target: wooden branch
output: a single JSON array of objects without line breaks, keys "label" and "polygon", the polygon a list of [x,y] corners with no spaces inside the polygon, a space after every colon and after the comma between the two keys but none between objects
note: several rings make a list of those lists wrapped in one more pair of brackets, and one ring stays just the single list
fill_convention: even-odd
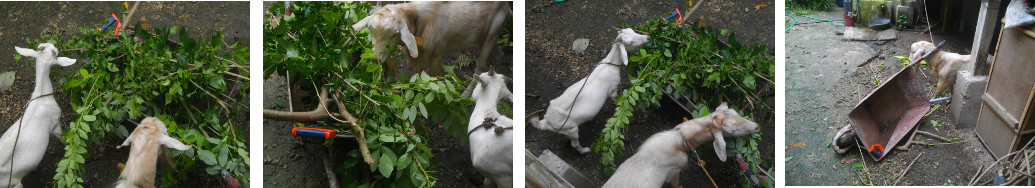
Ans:
[{"label": "wooden branch", "polygon": [[319,95],[320,101],[316,109],[306,112],[291,112],[263,109],[263,118],[268,119],[282,121],[313,121],[322,120],[330,117],[331,114],[326,113],[326,103],[329,103],[330,101],[327,97],[327,90],[322,90]]},{"label": "wooden branch", "polygon": [[898,185],[897,184],[901,179],[909,170],[913,164],[914,163],[918,160],[917,159],[921,157],[924,153],[922,153],[915,157],[914,159],[907,167],[898,177],[895,181],[893,185],[892,186]]},{"label": "wooden branch", "polygon": [[338,99],[337,95],[334,95],[334,100],[338,106],[339,112],[343,118],[350,122],[350,124],[357,134],[356,135],[356,139],[360,148],[360,150],[365,162],[368,164],[372,164],[374,162],[372,158],[368,148],[367,149],[366,141],[364,133],[364,129],[357,124],[356,123],[358,120],[350,113],[348,111],[345,107],[344,103],[339,100]]},{"label": "wooden branch", "polygon": [[[702,5],[703,5],[705,1],[703,0],[699,0],[701,1],[698,1],[697,5],[694,5],[689,12],[686,13],[681,20],[682,20],[683,24],[689,20],[691,15]],[[677,23],[677,25],[681,25],[682,23]]]}]

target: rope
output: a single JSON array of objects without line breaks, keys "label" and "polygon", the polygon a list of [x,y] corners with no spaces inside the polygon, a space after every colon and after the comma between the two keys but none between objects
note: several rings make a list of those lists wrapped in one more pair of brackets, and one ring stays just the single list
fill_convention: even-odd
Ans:
[{"label": "rope", "polygon": [[[586,80],[582,85],[574,98],[565,119],[564,123],[560,124],[562,128],[568,121],[570,117],[571,113],[574,108],[578,98],[580,96],[581,92],[585,86],[589,83],[593,71],[592,70],[588,76],[587,74]],[[611,65],[618,66],[618,65],[607,63],[601,62],[597,64],[599,65],[603,65],[601,64],[607,65]]]},{"label": "rope", "polygon": [[787,13],[786,16],[789,16],[794,19],[794,21],[791,26],[790,26],[785,29],[785,33],[789,31],[793,26],[797,24],[798,21],[797,20],[794,15],[796,15],[804,17],[809,18],[816,20],[825,22],[844,23],[844,21],[842,20],[833,20],[818,18],[813,17],[804,15],[801,15],[793,13]]},{"label": "rope", "polygon": [[[700,156],[697,153],[695,149],[691,148],[691,150],[694,154],[698,162],[698,164],[701,168],[706,174],[706,175],[709,179],[715,188],[719,188],[718,187],[714,180],[710,175],[710,174],[706,169],[704,166],[705,166],[705,162],[702,160],[700,160]],[[684,143],[685,145],[685,142]]]},{"label": "rope", "polygon": [[[13,181],[13,175],[14,159],[15,155],[14,154],[16,150],[17,144],[20,137],[20,131],[24,122],[25,114],[23,114],[23,116],[19,119],[19,123],[18,128],[16,131],[15,139],[14,144],[11,150],[11,155],[9,176],[9,180],[7,186],[7,187],[11,187],[11,185]],[[29,100],[23,108],[23,110],[27,109],[27,108],[31,102],[39,98],[41,98],[47,96],[51,96],[54,94],[52,93],[48,93],[50,94],[46,94],[38,96]]]}]

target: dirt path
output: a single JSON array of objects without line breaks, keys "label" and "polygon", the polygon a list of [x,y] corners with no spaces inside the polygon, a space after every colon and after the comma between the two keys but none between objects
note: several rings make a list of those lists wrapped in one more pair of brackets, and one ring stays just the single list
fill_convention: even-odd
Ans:
[{"label": "dirt path", "polygon": [[[534,0],[526,2],[526,50],[526,113],[547,108],[550,100],[557,97],[570,85],[587,75],[596,63],[605,56],[616,33],[614,29],[622,23],[635,25],[644,23],[647,19],[658,19],[677,8],[684,11],[691,9],[686,1],[647,1],[643,0],[591,2],[581,1],[568,1],[554,4],[552,0]],[[727,28],[737,33],[738,40],[751,44],[760,44],[769,46],[769,54],[773,54],[774,32],[772,27],[774,10],[772,6],[756,11],[752,8],[758,1],[707,1],[692,17],[691,21],[704,18],[708,27]],[[581,155],[571,147],[567,138],[554,132],[539,130],[526,125],[526,149],[537,155],[548,149],[571,164],[593,182],[601,185],[609,178],[599,167],[600,155],[595,153]],[[662,107],[636,112],[626,135],[626,155],[615,162],[619,164],[633,154],[635,148],[653,134],[668,129],[681,122],[683,117],[692,117],[676,105],[663,101]],[[732,162],[723,163],[713,156],[702,156],[708,170],[720,187],[734,187],[745,181]],[[606,121],[614,112],[614,102],[609,100],[594,119],[580,127],[580,142],[587,147],[597,139]],[[762,130],[763,140],[759,147],[763,159],[772,161],[775,130],[772,117],[758,117]],[[691,165],[680,174],[681,185],[688,186],[712,184],[697,165]],[[590,39],[589,47],[582,54],[576,54],[571,50],[571,43],[578,38]],[[623,88],[628,87],[628,83],[623,83]],[[761,1],[766,4],[773,1]]]},{"label": "dirt path", "polygon": [[[922,185],[965,184],[981,164],[992,163],[991,156],[976,139],[961,143],[935,146],[913,146],[910,151],[894,151],[877,163],[868,158],[863,159],[855,147],[848,155],[837,155],[827,144],[838,128],[847,124],[847,114],[865,94],[876,87],[875,80],[886,81],[902,67],[901,61],[892,57],[898,55],[908,56],[910,44],[920,40],[930,40],[929,34],[912,31],[899,31],[897,40],[880,42],[844,41],[841,36],[844,26],[838,23],[824,22],[798,17],[798,24],[787,33],[786,58],[786,136],[787,142],[786,157],[794,157],[786,163],[787,185],[863,185],[869,183],[861,180],[865,175],[862,169],[853,166],[864,160],[876,185],[890,185],[914,158],[924,153],[897,185]],[[972,127],[957,126],[949,114],[947,102],[932,103],[940,106],[930,116],[921,119],[920,130],[964,141],[975,137]],[[947,40],[944,50],[960,53],[970,53],[970,37],[955,35],[934,35],[935,41]],[[813,17],[839,20],[842,10],[836,6],[834,10],[812,13]],[[936,78],[924,69],[921,78],[926,85],[928,93],[933,93]],[[936,143],[940,142],[918,135],[916,139]],[[936,128],[931,122],[938,122]],[[789,147],[793,145],[805,147]]]},{"label": "dirt path", "polygon": [[[2,2],[0,6],[0,12],[6,19],[0,26],[0,43],[7,51],[0,53],[0,72],[17,71],[17,78],[11,89],[0,93],[0,129],[5,131],[23,113],[18,107],[24,105],[33,89],[34,65],[23,60],[16,64],[12,59],[15,52],[9,47],[16,46],[35,48],[27,44],[26,39],[36,39],[45,34],[66,39],[79,32],[79,27],[93,27],[100,24],[113,12],[120,16],[127,10],[120,2]],[[220,29],[224,30],[225,42],[230,43],[240,40],[246,47],[248,40],[248,24],[248,17],[247,2],[148,2],[142,4],[136,13],[134,20],[146,17],[150,20],[150,27],[161,27],[180,26],[187,29],[192,36],[209,35]],[[115,150],[114,146],[122,142],[122,138],[109,137],[101,140],[87,150],[92,155],[86,159],[83,176],[86,185],[101,187],[113,185],[117,179],[119,171],[117,164],[126,160],[128,149]],[[28,175],[22,182],[26,187],[50,187],[57,164],[64,152],[61,142],[56,138],[52,138],[44,158],[37,169]],[[219,177],[207,175],[203,169],[197,169],[191,176],[182,178],[183,182],[176,186],[202,185],[208,187],[225,185]],[[75,118],[68,103],[67,95],[59,92],[55,94],[63,112],[61,120],[63,129],[67,129],[67,123]],[[51,77],[55,82],[55,88],[61,88],[66,72],[78,69],[82,65],[74,65],[70,67],[56,68]],[[247,117],[234,119],[243,132],[248,133]],[[77,57],[72,53],[61,53],[61,56]]]}]

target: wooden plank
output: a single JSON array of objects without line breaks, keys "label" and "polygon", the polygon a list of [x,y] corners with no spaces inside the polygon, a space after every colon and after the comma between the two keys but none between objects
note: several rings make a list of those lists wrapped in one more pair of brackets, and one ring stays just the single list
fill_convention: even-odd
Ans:
[{"label": "wooden plank", "polygon": [[1001,121],[1002,120],[1005,124],[1016,132],[1017,131],[1016,127],[1020,122],[1008,112],[1006,110],[1003,106],[990,95],[986,93],[982,95],[982,102],[990,107],[991,111],[995,113]]},{"label": "wooden plank", "polygon": [[1016,139],[1015,132],[1007,126],[1005,122],[994,113],[988,111],[991,111],[990,105],[982,104],[980,112],[978,125],[975,130],[976,134],[988,151],[996,158],[1000,157],[1010,152],[1011,148],[1013,148]]},{"label": "wooden plank", "polygon": [[537,188],[574,188],[571,184],[552,171],[541,162],[530,151],[526,150],[525,153],[525,163],[526,167],[525,174],[525,179],[526,187]]}]

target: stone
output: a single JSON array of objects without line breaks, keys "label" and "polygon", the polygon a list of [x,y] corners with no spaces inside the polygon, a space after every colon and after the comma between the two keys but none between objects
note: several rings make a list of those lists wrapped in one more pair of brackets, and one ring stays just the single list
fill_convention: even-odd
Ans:
[{"label": "stone", "polygon": [[981,96],[984,92],[987,81],[987,76],[975,76],[972,71],[958,71],[957,79],[952,90],[952,97],[950,106],[950,113],[957,123],[956,126],[957,129],[962,128],[971,129],[975,127],[976,125],[982,101]]}]

